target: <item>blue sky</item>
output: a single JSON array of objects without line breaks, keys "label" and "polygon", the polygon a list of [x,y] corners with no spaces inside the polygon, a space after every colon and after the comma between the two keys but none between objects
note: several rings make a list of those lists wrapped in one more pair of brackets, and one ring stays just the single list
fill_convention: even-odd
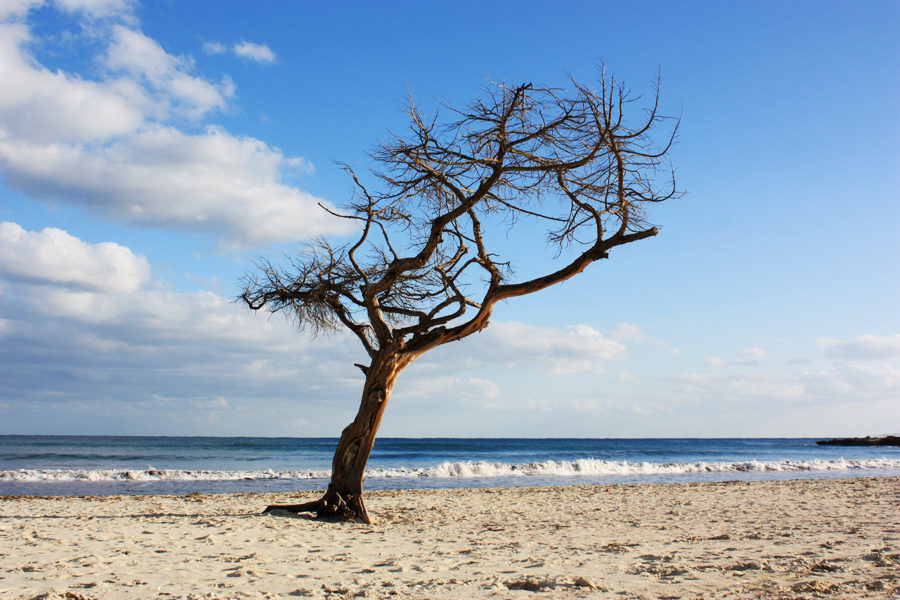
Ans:
[{"label": "blue sky", "polygon": [[[366,173],[371,146],[404,127],[407,94],[429,112],[441,101],[463,106],[491,81],[566,86],[568,73],[583,82],[595,81],[600,63],[637,93],[648,93],[661,72],[663,112],[682,119],[672,158],[684,196],[653,209],[660,236],[624,247],[569,283],[498,307],[488,331],[424,356],[400,377],[380,435],[641,437],[866,435],[900,431],[900,40],[900,6],[895,2],[473,2],[129,2],[125,0],[0,1],[0,433],[336,436],[355,414],[361,385],[359,344],[342,335],[312,339],[277,317],[253,314],[232,301],[255,256],[278,257],[317,235],[341,236],[341,225],[315,206],[318,201],[340,207],[353,190],[337,160]],[[525,266],[543,249],[543,241],[514,230],[508,244]]]}]

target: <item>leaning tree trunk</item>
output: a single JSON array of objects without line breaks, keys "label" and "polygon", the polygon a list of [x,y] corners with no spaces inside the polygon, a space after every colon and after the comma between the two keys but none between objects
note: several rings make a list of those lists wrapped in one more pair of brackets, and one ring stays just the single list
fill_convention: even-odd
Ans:
[{"label": "leaning tree trunk", "polygon": [[298,513],[314,513],[319,519],[372,523],[363,503],[362,491],[365,468],[375,441],[375,437],[398,374],[414,360],[415,356],[393,352],[382,352],[375,357],[366,371],[366,378],[360,406],[355,420],[344,429],[334,455],[331,480],[324,496],[316,501],[293,505],[270,505],[264,512],[283,511]]}]

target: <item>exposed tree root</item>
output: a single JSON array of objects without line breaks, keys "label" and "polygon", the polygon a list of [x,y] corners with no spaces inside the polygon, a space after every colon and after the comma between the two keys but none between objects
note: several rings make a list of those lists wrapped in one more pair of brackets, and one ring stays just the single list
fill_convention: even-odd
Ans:
[{"label": "exposed tree root", "polygon": [[363,504],[361,495],[351,493],[341,494],[330,485],[323,497],[317,500],[300,504],[286,505],[269,505],[262,513],[286,512],[295,514],[308,513],[314,513],[316,519],[327,521],[346,522],[354,522],[371,524],[371,520]]}]

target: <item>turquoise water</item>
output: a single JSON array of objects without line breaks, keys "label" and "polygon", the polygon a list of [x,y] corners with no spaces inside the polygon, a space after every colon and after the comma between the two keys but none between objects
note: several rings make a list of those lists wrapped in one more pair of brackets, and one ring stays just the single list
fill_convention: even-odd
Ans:
[{"label": "turquoise water", "polygon": [[[402,489],[436,487],[487,487],[621,483],[691,482],[699,481],[900,475],[900,448],[816,446],[816,438],[744,439],[553,439],[379,438],[368,463],[366,489]],[[119,436],[0,436],[0,495],[79,495],[275,491],[324,488],[327,484],[336,438],[141,437]]]}]

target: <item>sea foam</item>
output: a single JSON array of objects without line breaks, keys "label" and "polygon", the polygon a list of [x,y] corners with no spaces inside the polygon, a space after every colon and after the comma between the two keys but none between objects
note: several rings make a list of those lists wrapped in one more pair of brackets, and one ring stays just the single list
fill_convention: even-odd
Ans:
[{"label": "sea foam", "polygon": [[[519,464],[480,461],[446,462],[434,466],[411,468],[371,468],[366,473],[366,478],[427,478],[439,480],[475,478],[612,476],[633,475],[673,475],[699,473],[747,473],[835,471],[900,470],[900,459],[884,458],[872,459],[798,460],[772,461],[655,463],[585,459],[570,461],[548,461]],[[293,480],[326,479],[330,477],[330,470],[174,470],[149,468],[144,470],[136,469],[25,469],[0,471],[0,482],[99,482],[122,481],[156,482],[171,481]]]}]

